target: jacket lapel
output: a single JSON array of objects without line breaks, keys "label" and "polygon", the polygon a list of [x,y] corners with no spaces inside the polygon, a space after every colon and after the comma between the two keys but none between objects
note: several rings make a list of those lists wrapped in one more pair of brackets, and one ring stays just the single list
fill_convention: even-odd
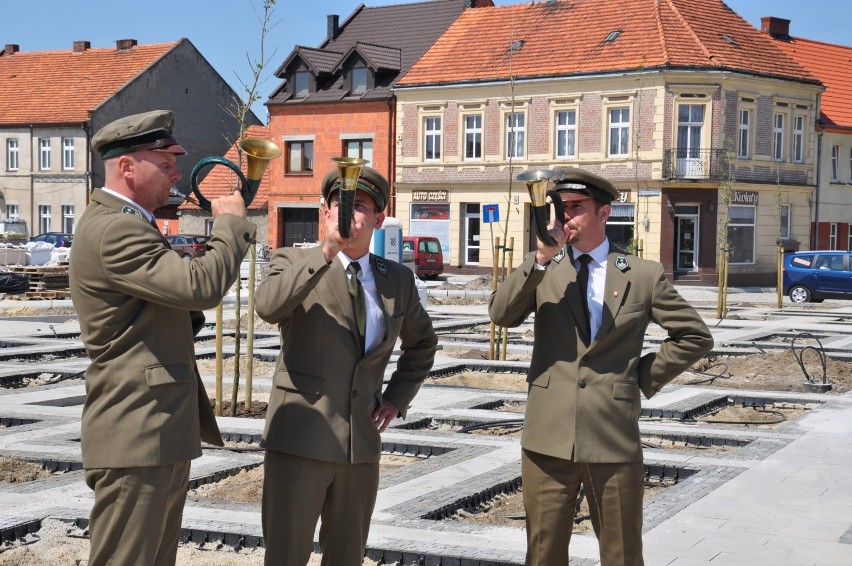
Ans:
[{"label": "jacket lapel", "polygon": [[370,253],[370,260],[377,291],[381,299],[381,307],[383,312],[384,326],[384,333],[382,341],[388,340],[388,334],[391,324],[389,313],[394,312],[397,288],[389,278],[387,266],[382,259]]},{"label": "jacket lapel", "polygon": [[611,330],[616,315],[625,298],[629,283],[629,278],[627,274],[629,267],[623,271],[616,265],[616,257],[624,257],[623,253],[610,253],[608,257],[605,285],[603,310],[602,317],[601,326],[596,337],[595,343],[599,341]]}]

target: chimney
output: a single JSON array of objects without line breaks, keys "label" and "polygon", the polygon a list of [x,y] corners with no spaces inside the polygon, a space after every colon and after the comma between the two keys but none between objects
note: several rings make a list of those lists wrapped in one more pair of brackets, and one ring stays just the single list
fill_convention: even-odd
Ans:
[{"label": "chimney", "polygon": [[133,39],[123,39],[121,40],[116,40],[116,50],[121,51],[129,50],[138,44],[137,40]]},{"label": "chimney", "polygon": [[4,48],[4,50],[3,54],[6,55],[12,55],[19,52],[20,48],[18,44],[6,44]]},{"label": "chimney", "polygon": [[337,38],[339,34],[339,15],[333,14],[327,15],[327,38],[332,40]]},{"label": "chimney", "polygon": [[73,41],[73,53],[82,53],[86,51],[91,48],[91,43],[88,41]]},{"label": "chimney", "polygon": [[775,38],[784,39],[789,39],[789,25],[792,20],[775,17],[761,17],[761,30]]}]

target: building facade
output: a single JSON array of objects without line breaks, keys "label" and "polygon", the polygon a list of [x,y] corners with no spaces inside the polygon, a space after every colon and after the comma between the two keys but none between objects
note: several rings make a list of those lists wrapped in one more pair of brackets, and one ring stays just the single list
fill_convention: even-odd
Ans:
[{"label": "building facade", "polygon": [[[493,5],[491,0],[433,0],[373,8],[362,5],[341,24],[337,15],[328,15],[328,35],[318,48],[296,46],[275,73],[283,82],[268,99],[270,138],[284,147],[284,158],[270,164],[269,223],[269,243],[275,247],[318,241],[325,236],[321,221],[321,181],[325,174],[336,166],[331,157],[361,157],[392,182],[396,152],[396,106],[391,87],[465,9]],[[393,184],[391,202],[387,212],[394,216],[396,208]]]},{"label": "building facade", "polygon": [[[649,2],[602,0],[588,3],[552,2],[489,8],[464,13],[397,84],[397,127],[396,164],[397,212],[406,233],[438,235],[451,265],[493,266],[494,236],[512,241],[513,263],[519,265],[525,252],[536,247],[527,189],[515,177],[525,171],[575,165],[607,178],[622,192],[607,226],[612,243],[660,262],[673,280],[715,285],[720,244],[728,241],[732,284],[770,283],[775,279],[778,240],[791,249],[808,240],[814,195],[817,140],[815,129],[823,87],[820,81],[718,0]],[[564,29],[572,29],[571,40],[559,40]],[[477,42],[464,44],[463,38],[476,35]]]},{"label": "building facade", "polygon": [[[0,72],[5,77],[0,87],[0,142],[3,152],[0,156],[0,195],[5,202],[4,217],[26,220],[31,235],[49,231],[73,233],[76,222],[88,203],[88,194],[93,188],[103,186],[103,163],[91,148],[91,138],[101,127],[122,116],[157,109],[170,109],[176,114],[176,136],[189,153],[178,160],[184,177],[178,187],[189,191],[189,176],[195,162],[205,156],[223,154],[238,130],[236,120],[227,112],[237,95],[186,38],[172,43],[139,45],[135,39],[117,40],[115,48],[92,48],[88,41],[77,41],[66,51],[23,52],[18,45],[6,45],[0,57]],[[251,113],[250,122],[258,125],[258,119]]]}]

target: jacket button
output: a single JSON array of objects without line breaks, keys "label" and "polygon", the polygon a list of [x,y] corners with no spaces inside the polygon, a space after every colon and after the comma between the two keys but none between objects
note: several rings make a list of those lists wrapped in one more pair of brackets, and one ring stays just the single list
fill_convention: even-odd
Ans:
[{"label": "jacket button", "polygon": [[313,267],[309,267],[308,271],[310,275],[315,273],[315,269]]},{"label": "jacket button", "polygon": [[584,380],[580,380],[578,383],[579,388],[581,388],[581,389],[586,387],[586,383]]},{"label": "jacket button", "polygon": [[249,243],[251,242],[251,238],[250,234],[246,232],[247,233],[244,233],[243,237],[246,242]]},{"label": "jacket button", "polygon": [[352,391],[352,395],[351,393],[352,398],[358,397],[357,396],[357,391]]}]

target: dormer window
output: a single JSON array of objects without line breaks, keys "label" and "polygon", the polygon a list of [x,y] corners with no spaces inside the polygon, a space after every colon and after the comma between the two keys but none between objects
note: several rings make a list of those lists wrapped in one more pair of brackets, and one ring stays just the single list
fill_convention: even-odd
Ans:
[{"label": "dormer window", "polygon": [[294,73],[294,90],[293,94],[295,98],[303,98],[307,97],[310,91],[310,73],[307,71],[298,71]]},{"label": "dormer window", "polygon": [[351,95],[357,95],[363,94],[367,91],[368,73],[368,69],[365,67],[353,67],[351,74],[351,79],[352,83],[351,88]]}]

